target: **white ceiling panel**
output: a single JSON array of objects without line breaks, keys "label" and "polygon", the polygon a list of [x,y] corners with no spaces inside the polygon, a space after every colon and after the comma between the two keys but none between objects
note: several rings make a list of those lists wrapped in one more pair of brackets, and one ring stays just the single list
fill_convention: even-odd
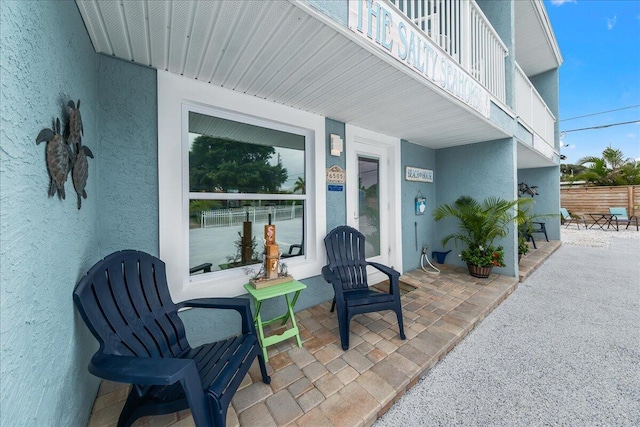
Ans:
[{"label": "white ceiling panel", "polygon": [[557,42],[544,7],[539,1],[531,0],[518,0],[514,2],[515,14],[515,56],[516,60],[527,76],[532,76],[560,67],[562,59]]},{"label": "white ceiling panel", "polygon": [[151,59],[150,66],[159,69],[167,70],[167,59],[169,47],[168,38],[168,28],[170,24],[171,6],[171,2],[144,2],[147,7],[149,35],[149,55]]},{"label": "white ceiling panel", "polygon": [[522,143],[518,143],[517,152],[517,163],[519,169],[525,169],[545,167],[551,167],[558,165],[543,155],[532,148]]},{"label": "white ceiling panel", "polygon": [[108,37],[113,54],[118,57],[131,57],[132,53],[129,45],[130,35],[127,26],[125,22],[124,11],[122,11],[122,6],[120,2],[106,1],[100,1],[100,14],[105,27],[109,29],[113,28],[114,31],[108,31]]},{"label": "white ceiling panel", "polygon": [[113,52],[108,37],[108,31],[105,27],[100,11],[98,3],[94,2],[78,2],[77,4],[94,47],[97,52]]},{"label": "white ceiling panel", "polygon": [[146,65],[150,65],[149,48],[148,25],[146,18],[146,6],[144,2],[123,2],[122,6],[124,10],[125,25],[130,36],[129,40],[131,52],[131,56],[135,62]]},{"label": "white ceiling panel", "polygon": [[192,34],[193,24],[197,2],[193,1],[181,0],[178,6],[176,2],[172,2],[170,27],[169,36],[169,55],[168,59],[169,63],[169,68],[179,74],[184,74],[186,55],[189,48],[190,35]]}]

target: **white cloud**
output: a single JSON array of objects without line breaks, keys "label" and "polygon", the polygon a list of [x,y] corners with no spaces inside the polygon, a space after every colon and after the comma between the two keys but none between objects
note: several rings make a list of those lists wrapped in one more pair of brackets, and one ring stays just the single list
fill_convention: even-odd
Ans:
[{"label": "white cloud", "polygon": [[613,15],[615,16],[612,18],[607,18],[607,28],[608,30],[612,30],[615,27],[617,19],[617,15]]},{"label": "white cloud", "polygon": [[551,0],[552,5],[556,6],[560,6],[566,3],[577,3],[577,0]]}]

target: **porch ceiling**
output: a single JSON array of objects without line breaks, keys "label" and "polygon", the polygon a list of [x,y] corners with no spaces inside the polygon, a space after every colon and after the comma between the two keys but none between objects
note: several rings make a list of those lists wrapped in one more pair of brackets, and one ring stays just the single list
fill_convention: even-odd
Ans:
[{"label": "porch ceiling", "polygon": [[559,67],[562,62],[562,57],[546,11],[541,0],[519,0],[514,2],[515,12],[515,54],[516,60],[527,76],[533,76]]},{"label": "porch ceiling", "polygon": [[525,169],[557,166],[557,164],[552,160],[538,152],[531,147],[519,142],[517,145],[517,165],[518,169]]},{"label": "porch ceiling", "polygon": [[398,137],[433,148],[440,148],[502,138],[507,135],[457,100],[400,65],[391,58],[363,44],[345,28],[335,23],[305,4],[286,1],[239,1],[210,2],[189,0],[176,2],[76,0],[96,52],[181,75],[288,106]]}]

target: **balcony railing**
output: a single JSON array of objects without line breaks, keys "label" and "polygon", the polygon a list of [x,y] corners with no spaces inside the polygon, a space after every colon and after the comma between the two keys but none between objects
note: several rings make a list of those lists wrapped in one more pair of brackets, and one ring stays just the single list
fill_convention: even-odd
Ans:
[{"label": "balcony railing", "polygon": [[474,1],[446,0],[390,0],[394,5],[420,28],[433,42],[442,48],[445,52],[501,102],[505,103],[505,58],[508,54],[508,50],[486,17]]},{"label": "balcony railing", "polygon": [[541,138],[547,144],[553,149],[556,118],[549,109],[544,101],[533,85],[520,67],[516,64],[516,112],[520,120]]}]

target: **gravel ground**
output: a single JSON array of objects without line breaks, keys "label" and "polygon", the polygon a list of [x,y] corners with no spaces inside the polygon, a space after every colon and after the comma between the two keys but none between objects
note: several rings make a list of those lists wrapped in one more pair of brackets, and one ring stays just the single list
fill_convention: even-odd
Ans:
[{"label": "gravel ground", "polygon": [[569,228],[562,227],[561,232],[563,245],[572,245],[594,247],[599,247],[610,248],[612,241],[619,239],[631,239],[640,240],[640,232],[636,231],[635,226],[632,226],[628,229],[620,229],[620,231],[611,230],[589,229],[585,230],[581,226],[580,230],[572,226]]},{"label": "gravel ground", "polygon": [[640,426],[640,231],[571,230],[562,228],[563,245],[459,345],[398,401],[374,426],[611,426]]}]

